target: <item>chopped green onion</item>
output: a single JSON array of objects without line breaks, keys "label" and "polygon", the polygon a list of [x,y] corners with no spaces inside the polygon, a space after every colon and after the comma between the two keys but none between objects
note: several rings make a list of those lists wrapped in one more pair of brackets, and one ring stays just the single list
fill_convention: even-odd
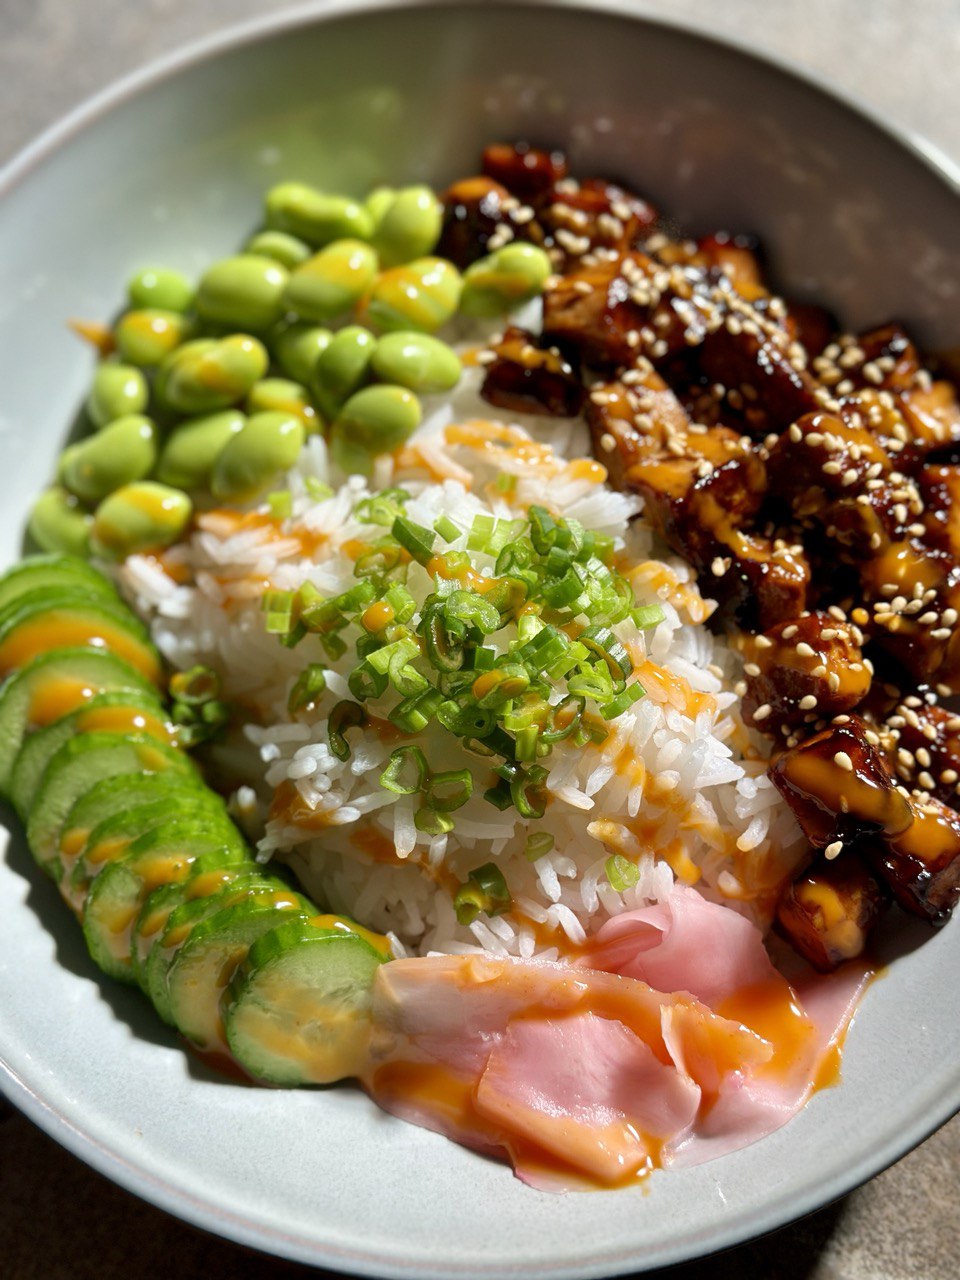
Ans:
[{"label": "chopped green onion", "polygon": [[509,494],[513,492],[516,487],[517,480],[516,476],[503,472],[501,472],[497,477],[495,484],[496,490],[502,494]]},{"label": "chopped green onion", "polygon": [[219,695],[220,687],[220,679],[216,672],[204,665],[196,665],[186,671],[174,673],[169,682],[169,691],[172,699],[183,703],[188,706],[200,705]]},{"label": "chopped green onion", "polygon": [[510,790],[514,805],[521,816],[527,818],[539,818],[544,815],[546,804],[546,795],[542,788],[542,784],[548,773],[542,766],[535,765],[525,772],[520,770],[510,783]]},{"label": "chopped green onion", "polygon": [[615,678],[621,677],[626,678],[632,673],[633,665],[625,648],[614,633],[609,628],[595,625],[586,629],[580,636],[580,642],[593,654],[603,659]]},{"label": "chopped green onion", "polygon": [[345,730],[367,724],[367,715],[363,708],[356,703],[348,700],[342,700],[332,709],[328,722],[328,741],[331,752],[341,761],[346,761],[350,755],[350,748],[345,736]]},{"label": "chopped green onion", "polygon": [[326,690],[326,681],[324,668],[318,664],[309,664],[296,680],[290,692],[287,705],[289,714],[293,715],[315,704],[318,698]]},{"label": "chopped green onion", "polygon": [[632,610],[630,616],[639,630],[649,629],[657,626],[665,619],[665,613],[661,606],[657,604],[636,607]]},{"label": "chopped green onion", "polygon": [[347,682],[350,693],[359,701],[363,701],[381,696],[390,684],[388,676],[377,671],[365,660],[351,671]]},{"label": "chopped green onion", "polygon": [[535,832],[528,836],[524,851],[524,855],[528,861],[534,862],[551,851],[555,843],[554,836],[546,832]]},{"label": "chopped green onion", "polygon": [[629,685],[608,702],[601,704],[598,708],[603,719],[609,720],[617,717],[642,698],[645,694],[645,690],[637,681]]},{"label": "chopped green onion", "polygon": [[376,671],[383,675],[388,675],[393,664],[404,665],[420,655],[420,648],[416,641],[407,636],[382,646],[369,654],[367,660]]},{"label": "chopped green onion", "polygon": [[412,558],[425,565],[432,556],[436,538],[435,532],[398,515],[393,521],[391,532],[398,543],[410,554]]},{"label": "chopped green onion", "polygon": [[424,834],[432,836],[447,834],[454,829],[454,821],[446,814],[435,810],[427,806],[423,806],[417,810],[414,816],[414,822],[416,829]]},{"label": "chopped green onion", "polygon": [[386,527],[390,527],[398,516],[402,515],[405,503],[410,495],[403,489],[394,488],[384,490],[377,494],[358,503],[354,511],[355,518],[364,523],[374,524]]},{"label": "chopped green onion", "polygon": [[483,865],[470,872],[466,884],[461,886],[454,898],[454,906],[459,923],[469,925],[482,912],[491,917],[502,914],[512,905],[512,898],[502,873],[497,865],[491,862]]},{"label": "chopped green onion", "polygon": [[414,733],[422,731],[434,716],[443,700],[442,694],[432,686],[424,691],[405,699],[389,712],[389,720],[403,732]]},{"label": "chopped green onion", "polygon": [[312,500],[317,502],[326,500],[333,496],[333,489],[327,484],[312,476],[307,476],[304,481],[304,484],[308,495]]},{"label": "chopped green onion", "polygon": [[407,795],[417,794],[424,789],[429,775],[429,768],[425,757],[421,749],[414,745],[405,745],[392,752],[388,763],[379,779],[381,787],[396,794]]},{"label": "chopped green onion", "polygon": [[439,671],[446,672],[458,671],[464,664],[464,647],[462,641],[463,625],[459,627],[460,636],[450,623],[444,604],[438,602],[426,608],[420,627],[426,646],[428,659],[433,667]]},{"label": "chopped green onion", "polygon": [[280,490],[272,492],[267,495],[267,501],[272,518],[279,520],[289,518],[292,514],[292,495],[289,490]]},{"label": "chopped green onion", "polygon": [[490,539],[495,527],[495,518],[485,514],[478,514],[474,516],[468,536],[467,545],[467,550],[487,552]]},{"label": "chopped green onion", "polygon": [[439,812],[447,813],[455,811],[467,803],[472,794],[473,786],[472,774],[467,768],[434,773],[429,780],[427,790],[427,800],[428,806]]},{"label": "chopped green onion", "polygon": [[484,799],[502,812],[511,807],[513,802],[509,788],[505,783],[501,781],[495,786],[484,792]]},{"label": "chopped green onion", "polygon": [[395,623],[404,624],[410,621],[417,611],[416,601],[407,588],[402,583],[393,583],[384,594],[383,599],[393,610]]},{"label": "chopped green onion", "polygon": [[622,892],[636,885],[639,879],[639,870],[637,865],[619,853],[608,858],[605,864],[605,871],[609,884],[618,892]]},{"label": "chopped green onion", "polygon": [[461,531],[451,518],[445,515],[442,515],[434,521],[434,527],[437,533],[449,543],[458,539],[461,535]]},{"label": "chopped green onion", "polygon": [[437,708],[437,720],[446,728],[459,737],[466,737],[482,739],[490,735],[496,728],[496,713],[482,708],[472,701],[461,702],[454,699],[445,699]]}]

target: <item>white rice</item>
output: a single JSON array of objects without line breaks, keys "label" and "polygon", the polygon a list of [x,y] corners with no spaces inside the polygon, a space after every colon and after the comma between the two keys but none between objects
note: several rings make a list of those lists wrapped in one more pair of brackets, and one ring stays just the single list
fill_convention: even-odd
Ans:
[{"label": "white rice", "polygon": [[[677,875],[766,925],[773,891],[798,863],[804,847],[794,820],[765,776],[762,749],[740,721],[734,685],[740,674],[738,656],[703,625],[713,606],[701,598],[689,567],[665,552],[641,514],[639,500],[597,482],[597,467],[569,462],[588,451],[582,422],[524,418],[522,427],[486,426],[491,409],[478,398],[479,370],[468,370],[455,395],[425,405],[425,422],[398,459],[381,459],[371,483],[337,474],[321,437],[311,438],[289,480],[294,514],[282,522],[207,514],[192,539],[163,558],[133,557],[123,568],[125,588],[150,622],[159,648],[177,669],[207,662],[221,674],[226,695],[250,711],[245,746],[234,744],[221,755],[243,786],[233,804],[247,831],[259,829],[259,856],[287,861],[316,899],[392,936],[397,954],[433,951],[558,956],[618,912],[661,899]],[[654,630],[640,633],[630,620],[616,626],[647,695],[611,723],[605,743],[580,749],[559,743],[547,759],[549,804],[534,829],[554,836],[553,850],[531,863],[524,854],[530,827],[512,808],[503,813],[481,798],[492,777],[449,733],[434,723],[418,740],[434,769],[471,768],[476,785],[450,836],[428,836],[415,829],[413,801],[381,788],[378,779],[397,741],[384,742],[376,728],[350,729],[351,757],[341,762],[328,747],[327,718],[332,706],[347,695],[357,631],[346,631],[347,654],[332,663],[312,635],[291,651],[265,632],[260,600],[265,584],[288,590],[310,581],[326,596],[355,585],[350,547],[385,532],[359,521],[355,507],[376,488],[400,484],[409,493],[408,516],[425,527],[446,515],[465,532],[445,550],[463,550],[474,515],[520,518],[534,502],[615,538],[640,603],[661,603],[665,618]],[[513,895],[509,913],[458,924],[451,895],[472,869],[495,859]],[[315,711],[290,718],[286,709],[290,688],[308,661],[327,668],[327,689]],[[607,881],[606,862],[616,852],[638,863],[636,886],[619,893]],[[427,572],[414,564],[408,586],[419,599],[431,588]],[[382,718],[397,698],[392,692],[366,706]],[[310,493],[314,480],[332,486],[333,496],[317,501]],[[459,442],[447,428],[480,420]],[[509,494],[496,487],[501,473],[517,477]],[[262,823],[278,786],[283,788],[272,817]],[[472,552],[481,568],[492,569],[492,559]]]}]

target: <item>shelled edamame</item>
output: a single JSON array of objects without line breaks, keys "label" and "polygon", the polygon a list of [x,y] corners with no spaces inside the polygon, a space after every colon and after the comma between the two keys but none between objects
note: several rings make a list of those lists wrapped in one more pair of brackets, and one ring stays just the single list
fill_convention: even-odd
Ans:
[{"label": "shelled edamame", "polygon": [[443,203],[428,186],[378,187],[362,200],[288,180],[267,191],[263,224],[235,253],[209,264],[195,283],[167,266],[145,266],[127,281],[127,307],[109,331],[98,325],[76,325],[78,332],[100,333],[98,364],[85,403],[86,435],[65,447],[54,482],[36,501],[29,522],[30,536],[43,550],[121,559],[137,551],[162,549],[183,535],[195,510],[224,501],[242,505],[261,502],[289,470],[308,435],[323,433],[341,470],[368,474],[375,456],[399,448],[423,420],[420,398],[452,390],[462,374],[455,348],[434,335],[460,313],[471,317],[504,314],[541,291],[552,266],[546,252],[531,244],[508,243],[463,272],[435,252],[442,232]]}]

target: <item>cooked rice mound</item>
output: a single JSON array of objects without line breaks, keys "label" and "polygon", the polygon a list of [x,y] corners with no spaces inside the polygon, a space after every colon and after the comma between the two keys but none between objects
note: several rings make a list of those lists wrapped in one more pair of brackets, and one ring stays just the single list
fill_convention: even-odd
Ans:
[{"label": "cooked rice mound", "polygon": [[[768,925],[780,888],[802,862],[805,847],[795,822],[765,775],[765,752],[740,719],[736,688],[741,666],[737,653],[704,625],[714,606],[701,596],[689,567],[666,552],[643,516],[638,498],[609,489],[602,465],[588,459],[583,424],[525,417],[523,426],[492,420],[477,393],[479,370],[468,368],[455,395],[426,403],[424,424],[397,456],[379,459],[370,481],[338,474],[319,435],[311,438],[289,480],[291,515],[278,520],[266,504],[245,512],[212,510],[201,515],[193,537],[161,557],[132,556],[122,569],[126,588],[149,619],[160,650],[180,670],[204,662],[220,673],[225,694],[248,714],[244,740],[221,749],[221,763],[242,786],[238,801],[248,821],[260,810],[260,854],[290,863],[309,894],[389,936],[398,955],[481,950],[498,955],[564,957],[612,915],[662,899],[676,878]],[[471,769],[475,787],[448,834],[427,835],[414,825],[415,797],[395,794],[379,783],[392,751],[405,740],[384,718],[396,694],[368,700],[369,724],[349,731],[350,755],[341,761],[329,747],[328,718],[333,705],[350,696],[346,679],[357,662],[352,627],[343,657],[331,660],[311,634],[291,649],[265,630],[262,598],[266,589],[294,590],[309,581],[327,598],[353,587],[356,557],[382,530],[364,520],[363,501],[388,487],[403,487],[408,519],[429,528],[446,516],[464,532],[444,550],[464,551],[475,516],[522,520],[533,503],[616,540],[617,566],[632,586],[638,605],[660,604],[663,621],[643,631],[630,618],[614,626],[646,695],[609,723],[606,740],[577,747],[559,741],[545,760],[548,804],[536,823],[485,801],[491,767],[435,721],[415,739],[433,769]],[[493,860],[500,869],[513,901],[506,913],[459,924],[453,898],[472,870]],[[291,689],[308,662],[325,667],[327,688],[315,705],[291,716],[286,709]],[[639,866],[637,883],[619,892],[608,880],[608,860],[618,853]],[[419,604],[434,590],[431,575],[415,562],[405,584]],[[554,837],[551,850],[531,860],[527,855],[530,830]],[[491,574],[495,558],[471,549],[474,570]],[[509,626],[494,637],[500,646],[516,633]]]}]

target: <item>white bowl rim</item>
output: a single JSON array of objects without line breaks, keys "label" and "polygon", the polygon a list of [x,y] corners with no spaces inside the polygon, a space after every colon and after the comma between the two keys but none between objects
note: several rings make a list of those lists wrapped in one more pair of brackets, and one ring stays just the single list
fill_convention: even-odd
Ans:
[{"label": "white bowl rim", "polygon": [[[419,1280],[498,1276],[500,1272],[464,1267],[457,1270],[410,1267],[398,1259],[329,1245],[318,1248],[315,1240],[252,1224],[214,1199],[200,1201],[172,1183],[156,1177],[75,1126],[34,1090],[0,1054],[0,1089],[30,1120],[78,1158],[128,1191],[192,1225],[257,1250],[315,1266],[338,1266],[353,1274]],[[225,53],[300,27],[359,14],[408,9],[455,8],[459,0],[311,0],[287,10],[238,23],[183,45],[113,82],[50,125],[0,169],[0,201],[87,128],[134,97],[190,68]],[[762,64],[820,93],[900,145],[960,198],[960,165],[929,140],[896,122],[829,78],[740,38],[706,32],[695,20],[668,15],[641,2],[624,9],[621,0],[482,0],[486,7],[528,10],[540,8],[602,13],[629,23],[639,22],[679,33]],[[710,1253],[717,1253],[769,1233],[829,1205],[888,1168],[960,1112],[960,1076],[954,1091],[941,1097],[938,1107],[921,1109],[897,1134],[831,1179],[811,1187],[804,1197],[793,1193],[768,1204],[746,1232],[741,1218],[715,1234]],[[567,1280],[648,1270],[635,1254],[605,1258],[601,1267],[566,1266],[560,1261],[526,1269],[529,1275]],[[667,1265],[709,1255],[676,1253]]]}]

